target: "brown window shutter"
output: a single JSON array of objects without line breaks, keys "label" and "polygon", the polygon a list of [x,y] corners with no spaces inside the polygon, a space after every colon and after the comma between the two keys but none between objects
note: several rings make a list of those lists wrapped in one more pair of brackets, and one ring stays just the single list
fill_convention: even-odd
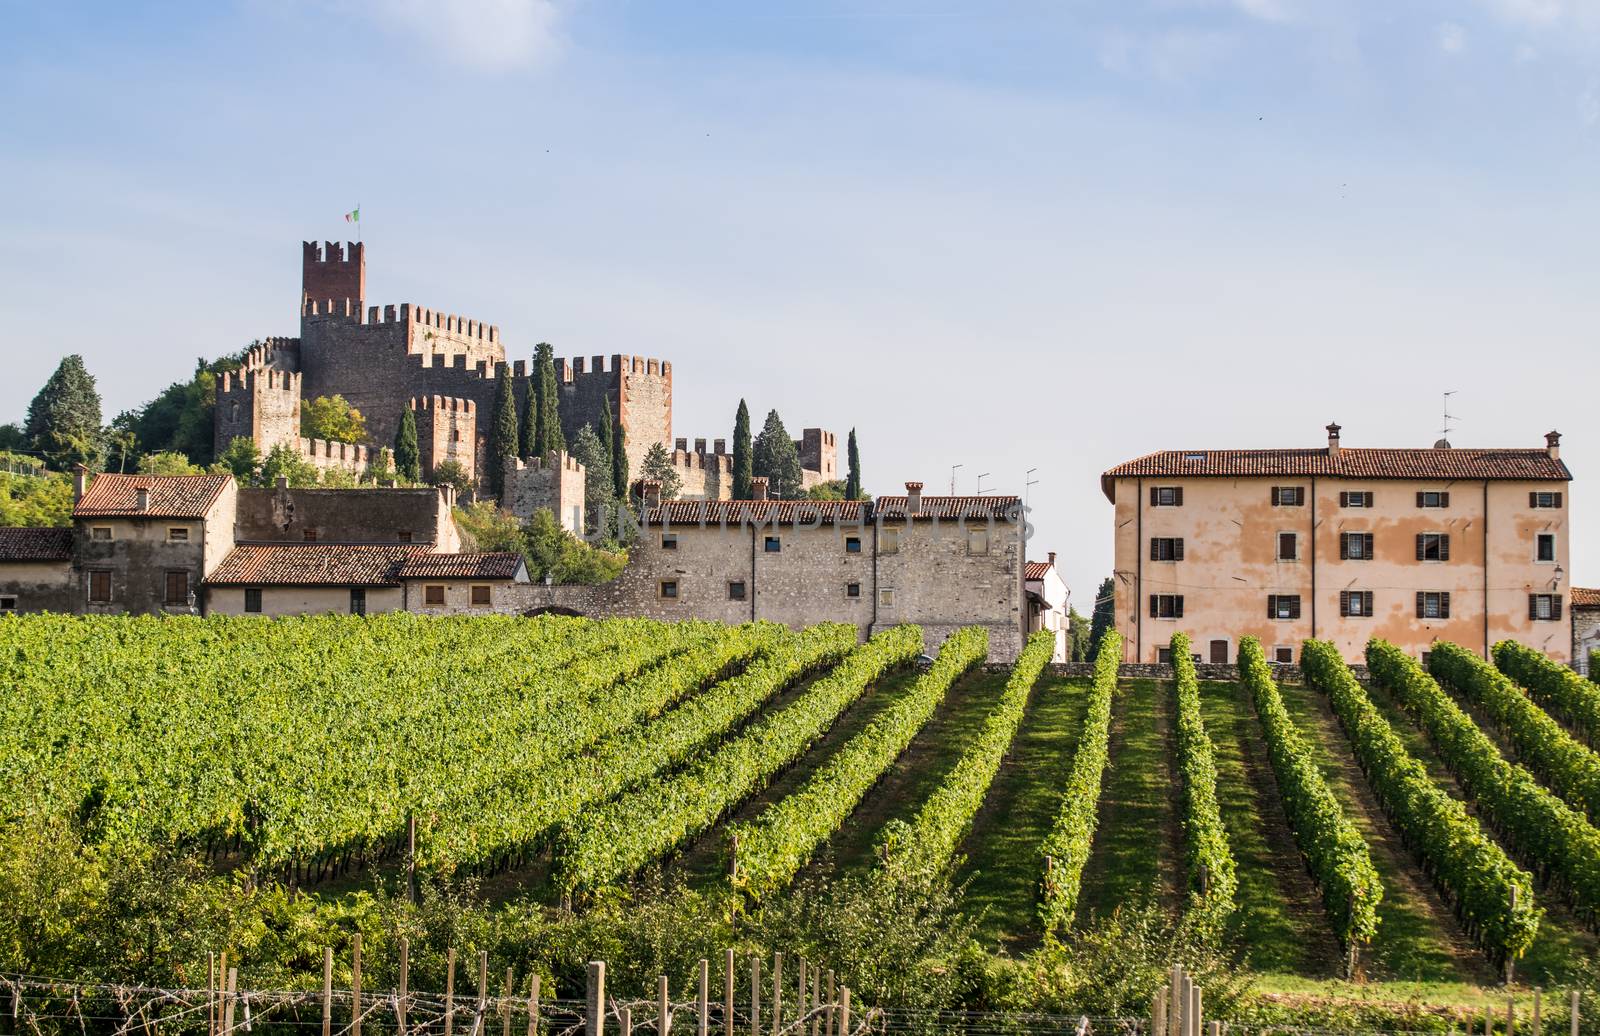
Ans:
[{"label": "brown window shutter", "polygon": [[1554,495],[1554,506],[1560,509],[1563,505],[1562,499],[1564,495],[1560,492],[1556,492]]},{"label": "brown window shutter", "polygon": [[1416,616],[1419,618],[1425,618],[1425,593],[1420,591],[1416,593]]},{"label": "brown window shutter", "polygon": [[1348,617],[1350,614],[1350,591],[1340,591],[1340,613],[1341,617]]},{"label": "brown window shutter", "polygon": [[1288,609],[1290,618],[1296,620],[1300,619],[1300,602],[1298,596],[1291,596]]},{"label": "brown window shutter", "polygon": [[1268,615],[1269,619],[1275,619],[1277,616],[1277,595],[1268,595]]},{"label": "brown window shutter", "polygon": [[1450,556],[1450,538],[1448,534],[1442,534],[1439,538],[1439,556],[1441,561],[1448,561]]},{"label": "brown window shutter", "polygon": [[1154,618],[1158,616],[1158,599],[1157,595],[1150,595],[1149,600],[1150,617]]},{"label": "brown window shutter", "polygon": [[1174,600],[1174,617],[1182,619],[1184,612],[1184,599],[1183,595],[1177,595]]},{"label": "brown window shutter", "polygon": [[1450,595],[1447,591],[1439,594],[1440,600],[1440,617],[1447,620],[1450,616]]},{"label": "brown window shutter", "polygon": [[1529,496],[1529,508],[1538,508],[1538,491],[1530,491]]},{"label": "brown window shutter", "polygon": [[1180,561],[1184,559],[1184,541],[1181,537],[1174,540],[1174,560]]},{"label": "brown window shutter", "polygon": [[1158,494],[1157,487],[1153,486],[1150,489],[1149,494],[1150,506],[1155,507],[1157,504]]},{"label": "brown window shutter", "polygon": [[1350,555],[1349,546],[1349,533],[1340,533],[1340,556],[1341,560],[1349,559]]},{"label": "brown window shutter", "polygon": [[1531,621],[1537,619],[1537,594],[1528,594],[1528,617]]},{"label": "brown window shutter", "polygon": [[1375,554],[1375,550],[1374,535],[1370,532],[1363,535],[1363,547],[1364,545],[1363,558],[1372,559]]},{"label": "brown window shutter", "polygon": [[1424,538],[1424,534],[1416,534],[1416,560],[1420,561],[1424,560],[1425,555]]},{"label": "brown window shutter", "polygon": [[1271,488],[1271,502],[1272,506],[1280,506],[1280,487],[1275,486]]},{"label": "brown window shutter", "polygon": [[1342,490],[1339,495],[1339,506],[1342,508],[1348,506],[1350,494]]},{"label": "brown window shutter", "polygon": [[1416,495],[1416,505],[1420,508],[1425,506],[1425,493],[1419,490]]},{"label": "brown window shutter", "polygon": [[1159,539],[1153,537],[1150,541],[1150,561],[1156,561],[1160,560],[1159,553]]},{"label": "brown window shutter", "polygon": [[1551,611],[1552,619],[1560,621],[1562,615],[1562,607],[1563,599],[1562,595],[1554,595],[1552,598],[1552,606]]},{"label": "brown window shutter", "polygon": [[1440,508],[1448,508],[1450,505],[1450,494],[1447,492],[1442,492],[1439,494]]}]

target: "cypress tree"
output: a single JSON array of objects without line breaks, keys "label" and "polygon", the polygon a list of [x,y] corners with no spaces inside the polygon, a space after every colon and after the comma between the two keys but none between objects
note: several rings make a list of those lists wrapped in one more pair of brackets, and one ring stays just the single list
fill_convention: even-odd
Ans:
[{"label": "cypress tree", "polygon": [[553,451],[565,451],[567,446],[562,429],[559,411],[559,389],[554,362],[553,349],[548,343],[541,343],[535,348],[540,370],[539,380],[540,384],[539,405],[536,434],[540,455]]},{"label": "cypress tree", "polygon": [[601,416],[595,426],[604,456],[604,470],[607,478],[614,488],[615,457],[614,426],[609,396],[603,400]]},{"label": "cypress tree", "polygon": [[752,451],[752,471],[754,475],[767,477],[769,481],[769,496],[781,499],[797,499],[804,495],[803,475],[795,442],[788,434],[776,410],[771,410],[767,416],[763,430],[755,439]]},{"label": "cypress tree", "polygon": [[521,413],[519,432],[519,455],[523,457],[535,457],[539,439],[537,433],[537,416],[540,391],[540,367],[536,362],[527,383],[524,395],[524,403]]},{"label": "cypress tree", "polygon": [[732,493],[733,499],[750,499],[752,471],[752,448],[749,413],[745,400],[741,399],[737,410],[733,441],[732,477],[733,482]]},{"label": "cypress tree", "polygon": [[101,401],[94,378],[88,373],[81,355],[73,354],[64,358],[30,404],[26,417],[25,434],[33,449],[41,452],[54,467],[63,468],[81,462],[93,467],[98,467],[102,449],[102,422]]},{"label": "cypress tree", "polygon": [[403,411],[394,443],[394,461],[397,473],[401,479],[414,483],[420,481],[420,451],[414,410],[407,406]]},{"label": "cypress tree", "polygon": [[[618,420],[614,427],[612,459],[613,463],[613,491],[617,500],[621,502],[627,500],[630,480],[629,461],[626,450],[626,431]],[[609,408],[609,399],[606,406]]]},{"label": "cypress tree", "polygon": [[1115,626],[1115,584],[1112,578],[1108,577],[1100,584],[1092,611],[1089,638],[1089,660],[1093,661],[1097,655],[1102,640],[1106,632]]},{"label": "cypress tree", "polygon": [[859,454],[855,429],[851,428],[848,436],[847,455],[848,470],[845,491],[845,500],[857,500],[862,499],[862,493]]},{"label": "cypress tree", "polygon": [[518,424],[514,390],[509,365],[502,362],[499,366],[497,390],[491,420],[487,461],[490,467],[489,482],[492,492],[498,497],[503,493],[505,460],[516,456],[518,447]]}]

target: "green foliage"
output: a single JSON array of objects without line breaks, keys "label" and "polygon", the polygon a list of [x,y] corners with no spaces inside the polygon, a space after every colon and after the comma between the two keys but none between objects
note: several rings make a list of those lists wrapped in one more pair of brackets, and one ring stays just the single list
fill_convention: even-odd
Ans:
[{"label": "green foliage", "polygon": [[526,553],[527,549],[522,522],[514,515],[491,500],[479,500],[453,509],[454,519],[468,549],[487,552],[505,552]]},{"label": "green foliage", "polygon": [[218,459],[214,454],[214,423],[217,375],[236,370],[243,361],[244,350],[209,361],[197,358],[193,374],[189,379],[172,383],[142,407],[120,415],[113,423],[114,430],[132,435],[134,442],[125,445],[128,453],[171,450],[184,454],[195,464],[205,466]]},{"label": "green foliage", "polygon": [[258,447],[252,438],[245,436],[237,436],[232,439],[228,447],[217,460],[217,464],[223,470],[234,475],[235,479],[242,485],[254,483],[263,460]]},{"label": "green foliage", "polygon": [[682,481],[664,445],[658,442],[651,445],[644,456],[640,469],[640,478],[660,481],[661,500],[674,500],[682,493]]},{"label": "green foliage", "polygon": [[909,664],[922,650],[922,632],[917,626],[899,626],[881,632],[853,651],[789,705],[756,719],[739,735],[710,750],[679,771],[643,782],[627,793],[585,813],[564,826],[557,844],[555,879],[560,888],[571,891],[602,888],[631,875],[707,829],[761,787],[772,775],[798,758],[870,684],[892,670]]},{"label": "green foliage", "polygon": [[[1542,787],[1527,770],[1507,762],[1494,744],[1418,663],[1392,645],[1374,639],[1367,647],[1368,666],[1376,680],[1393,694],[1397,702],[1413,716],[1464,789],[1473,799],[1477,815],[1498,833],[1505,846],[1546,875],[1556,877],[1574,911],[1592,925],[1600,921],[1600,832],[1586,822],[1583,816]],[[1454,673],[1458,662],[1446,649],[1437,672]],[[1531,882],[1525,900],[1531,909]]]},{"label": "green foliage", "polygon": [[101,401],[94,379],[88,372],[81,355],[71,354],[64,358],[29,405],[24,430],[31,449],[40,453],[58,470],[65,470],[80,462],[97,469],[103,454]]},{"label": "green foliage", "polygon": [[[1307,683],[1326,695],[1373,790],[1393,824],[1426,862],[1426,869],[1445,898],[1452,903],[1470,935],[1496,960],[1519,957],[1533,941],[1541,913],[1533,903],[1532,877],[1519,869],[1483,831],[1464,806],[1439,788],[1374,705],[1330,642],[1306,641],[1301,657]],[[1417,666],[1397,651],[1376,641],[1369,644],[1366,658],[1375,680],[1392,688],[1399,681],[1428,680]]]},{"label": "green foliage", "polygon": [[[613,492],[617,501],[624,501],[628,500],[630,483],[629,460],[626,449],[627,441],[626,430],[618,420],[615,425],[613,441]],[[609,398],[607,404],[609,410]]]},{"label": "green foliage", "polygon": [[320,481],[318,468],[287,444],[281,443],[272,448],[262,463],[259,478],[261,484],[272,488],[280,477],[287,478],[290,488],[309,488],[317,486]]},{"label": "green foliage", "polygon": [[611,458],[592,425],[585,425],[573,439],[571,454],[585,467],[585,519],[589,531],[600,539],[607,539],[609,519],[613,507]]},{"label": "green foliage", "polygon": [[1098,588],[1091,615],[1089,660],[1094,660],[1098,658],[1100,646],[1107,632],[1115,629],[1115,583],[1111,577],[1106,577]]},{"label": "green foliage", "polygon": [[1029,638],[996,704],[973,739],[965,745],[961,759],[921,806],[910,824],[892,820],[880,837],[883,856],[890,869],[901,875],[914,871],[941,871],[948,867],[959,843],[979,809],[1021,723],[1030,695],[1054,649],[1054,635],[1048,631],[1038,631]]},{"label": "green foliage", "polygon": [[1055,937],[1070,927],[1081,889],[1082,871],[1088,860],[1097,823],[1097,808],[1108,751],[1113,697],[1117,686],[1122,642],[1115,630],[1108,630],[1097,659],[1073,766],[1054,824],[1040,848],[1043,877],[1040,917],[1046,937]]},{"label": "green foliage", "polygon": [[770,410],[762,430],[755,438],[751,454],[753,475],[768,478],[768,496],[777,499],[799,499],[804,493],[802,470],[794,440],[790,438],[776,410]]},{"label": "green foliage", "polygon": [[190,462],[189,457],[175,451],[163,451],[145,454],[139,458],[137,473],[149,475],[194,475],[203,473],[201,468]]},{"label": "green foliage", "polygon": [[491,494],[498,498],[504,493],[505,462],[518,454],[518,426],[515,396],[509,363],[501,363],[498,367],[496,394],[491,415],[489,435],[485,461],[489,468],[488,479]]},{"label": "green foliage", "polygon": [[368,434],[363,415],[340,394],[319,397],[301,403],[301,432],[302,437],[357,444],[368,442]]},{"label": "green foliage", "polygon": [[463,498],[475,489],[475,483],[461,463],[454,459],[448,459],[435,464],[428,483],[435,486],[452,486],[458,499]]},{"label": "green foliage", "polygon": [[1592,823],[1600,819],[1600,757],[1575,739],[1512,682],[1486,661],[1453,643],[1437,643],[1430,654],[1429,670],[1458,697],[1493,720],[1510,743],[1520,763],[1571,807],[1585,813]]},{"label": "green foliage", "polygon": [[543,456],[552,451],[565,451],[567,447],[559,414],[559,399],[560,385],[557,378],[552,345],[542,342],[535,347],[534,366],[534,384],[537,389],[538,408],[535,417],[535,449],[528,452],[535,456]]},{"label": "green foliage", "polygon": [[535,511],[524,528],[527,546],[525,552],[531,576],[537,580],[549,575],[553,583],[597,585],[617,578],[626,566],[628,556],[626,551],[604,549],[586,542],[566,531],[548,509],[541,508]]},{"label": "green foliage", "polygon": [[734,884],[758,899],[787,885],[828,835],[838,828],[937,710],[953,683],[987,656],[989,634],[986,627],[965,627],[948,636],[928,671],[919,676],[912,688],[812,773],[798,790],[778,801],[749,823],[735,825],[731,833],[737,844]]},{"label": "green foliage", "polygon": [[851,500],[862,500],[862,484],[859,453],[856,432],[853,427],[849,432],[847,447],[847,476],[844,492],[844,498]]},{"label": "green foliage", "polygon": [[536,449],[539,442],[538,431],[538,414],[540,390],[540,367],[535,361],[525,389],[519,414],[518,439],[518,455],[525,458],[536,456]]},{"label": "green foliage", "polygon": [[840,480],[829,480],[814,485],[806,491],[803,498],[811,500],[842,500],[851,499],[847,496],[846,483]]},{"label": "green foliage", "polygon": [[17,463],[18,473],[0,470],[0,526],[65,526],[70,524],[74,501],[70,477],[63,473],[41,471],[37,474],[20,474],[27,466]]},{"label": "green foliage", "polygon": [[416,483],[421,481],[420,450],[415,413],[409,406],[402,410],[399,426],[395,437],[393,454],[396,471],[400,478],[411,483]]},{"label": "green foliage", "polygon": [[[1287,711],[1257,638],[1242,637],[1238,653],[1241,679],[1254,704],[1284,809],[1297,843],[1322,894],[1325,909],[1337,938],[1345,945],[1370,942],[1379,922],[1377,907],[1384,892],[1365,839],[1343,811],[1312,756],[1311,748]],[[1303,661],[1310,680],[1333,698],[1339,670],[1349,675],[1335,651],[1331,659],[1323,657],[1320,642],[1308,640]]]},{"label": "green foliage", "polygon": [[[1506,639],[1494,645],[1492,653],[1497,667],[1519,685],[1541,706],[1553,712],[1586,738],[1591,747],[1600,746],[1600,686],[1569,668],[1559,665],[1540,652]],[[1590,674],[1598,674],[1600,670],[1591,663]]]},{"label": "green foliage", "polygon": [[1184,847],[1188,887],[1188,911],[1193,915],[1200,931],[1211,937],[1219,936],[1228,917],[1235,911],[1238,885],[1236,865],[1218,803],[1216,753],[1203,723],[1199,685],[1188,636],[1178,631],[1171,639],[1170,650],[1175,672],[1176,722],[1176,760],[1181,782],[1182,810],[1180,816],[1184,834]]},{"label": "green foliage", "polygon": [[0,425],[0,452],[22,451],[30,448],[28,438],[19,422],[9,422]]},{"label": "green foliage", "polygon": [[732,498],[739,500],[750,500],[752,471],[752,451],[751,426],[749,412],[745,401],[741,398],[736,415],[733,440],[732,467]]},{"label": "green foliage", "polygon": [[1084,662],[1091,661],[1093,657],[1093,638],[1091,621],[1077,612],[1076,607],[1069,607],[1067,636],[1068,644],[1068,660],[1072,662]]}]

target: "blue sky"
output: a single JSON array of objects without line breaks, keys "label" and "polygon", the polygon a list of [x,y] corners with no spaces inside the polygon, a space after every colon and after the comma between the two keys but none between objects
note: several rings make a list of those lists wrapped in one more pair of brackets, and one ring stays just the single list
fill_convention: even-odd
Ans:
[{"label": "blue sky", "polygon": [[[1281,0],[1122,2],[459,0],[253,0],[241,3],[47,4],[0,1],[10,60],[0,70],[0,312],[8,328],[0,419],[17,418],[63,352],[83,352],[112,413],[145,400],[205,357],[296,328],[299,240],[343,235],[342,213],[361,203],[372,303],[414,301],[498,323],[515,358],[548,339],[561,355],[636,353],[673,361],[677,435],[725,437],[740,395],[759,417],[775,406],[789,427],[859,428],[868,490],[892,493],[906,479],[974,486],[1021,492],[1024,470],[1036,467],[1034,556],[1057,549],[1079,603],[1111,566],[1111,512],[1096,483],[1103,468],[1155,448],[1317,445],[1336,418],[1349,445],[1428,445],[1438,436],[1442,391],[1455,390],[1456,445],[1538,445],[1556,427],[1580,482],[1600,465],[1595,234],[1600,224],[1600,0],[1339,3]],[[1600,544],[1573,543],[1575,579],[1600,585]]]}]

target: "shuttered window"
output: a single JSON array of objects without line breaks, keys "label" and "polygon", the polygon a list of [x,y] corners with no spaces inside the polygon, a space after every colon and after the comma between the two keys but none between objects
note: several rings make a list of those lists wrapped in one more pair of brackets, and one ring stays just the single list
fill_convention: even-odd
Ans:
[{"label": "shuttered window", "polygon": [[1348,590],[1340,592],[1340,617],[1372,617],[1374,608],[1372,591]]},{"label": "shuttered window", "polygon": [[1150,540],[1150,561],[1180,561],[1184,559],[1184,540],[1180,537],[1157,537]]},{"label": "shuttered window", "polygon": [[1442,533],[1419,533],[1416,538],[1416,558],[1420,561],[1448,561],[1450,557],[1449,535]]},{"label": "shuttered window", "polygon": [[1305,501],[1305,491],[1303,487],[1291,486],[1273,486],[1271,492],[1271,506],[1294,507],[1303,506]]},{"label": "shuttered window", "polygon": [[1450,494],[1446,491],[1420,491],[1416,493],[1417,508],[1448,508],[1450,504]]},{"label": "shuttered window", "polygon": [[1183,487],[1150,487],[1150,507],[1183,506]]},{"label": "shuttered window", "polygon": [[1529,619],[1536,621],[1559,621],[1562,616],[1562,595],[1550,594],[1529,594]]},{"label": "shuttered window", "polygon": [[1421,591],[1416,593],[1416,603],[1417,617],[1424,619],[1448,619],[1450,615],[1450,592],[1431,592]]},{"label": "shuttered window", "polygon": [[1155,618],[1174,619],[1183,617],[1184,600],[1183,595],[1155,594],[1149,596],[1150,617]]},{"label": "shuttered window", "polygon": [[1373,559],[1374,538],[1372,533],[1340,533],[1340,559],[1345,560],[1369,560]]},{"label": "shuttered window", "polygon": [[1531,491],[1529,504],[1530,508],[1539,509],[1557,509],[1563,507],[1563,496],[1562,492],[1537,491]]},{"label": "shuttered window", "polygon": [[1293,561],[1298,560],[1298,538],[1296,533],[1288,532],[1282,532],[1278,533],[1277,561]]},{"label": "shuttered window", "polygon": [[1373,508],[1373,493],[1369,491],[1352,491],[1339,493],[1340,508]]},{"label": "shuttered window", "polygon": [[1268,596],[1268,618],[1275,620],[1298,620],[1301,616],[1301,599],[1299,595],[1288,595],[1277,594]]}]

